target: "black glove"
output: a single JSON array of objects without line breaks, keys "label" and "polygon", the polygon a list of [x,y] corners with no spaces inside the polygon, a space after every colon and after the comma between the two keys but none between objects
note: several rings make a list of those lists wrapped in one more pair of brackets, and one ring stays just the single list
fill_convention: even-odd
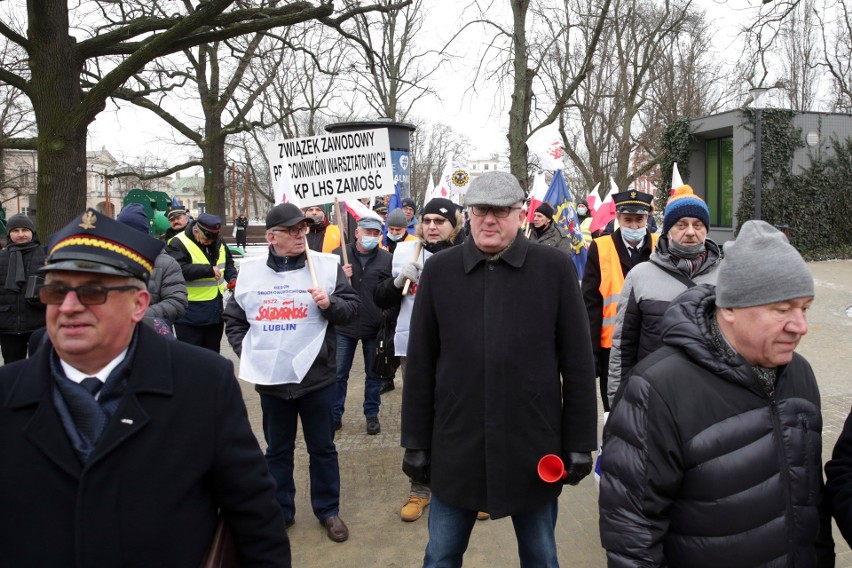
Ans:
[{"label": "black glove", "polygon": [[593,460],[590,452],[569,452],[564,459],[564,465],[567,475],[563,480],[563,484],[576,485],[584,478],[591,473],[593,466]]},{"label": "black glove", "polygon": [[431,460],[431,452],[427,450],[406,449],[404,455],[402,467],[403,472],[414,482],[426,485],[430,484]]}]

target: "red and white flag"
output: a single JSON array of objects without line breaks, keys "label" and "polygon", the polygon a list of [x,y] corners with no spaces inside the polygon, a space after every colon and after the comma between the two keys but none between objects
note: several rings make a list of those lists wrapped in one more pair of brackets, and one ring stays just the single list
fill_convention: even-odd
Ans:
[{"label": "red and white flag", "polygon": [[561,135],[556,124],[551,123],[534,132],[527,140],[527,146],[530,152],[538,158],[541,168],[547,171],[561,170],[564,166],[563,161],[563,148]]},{"label": "red and white flag", "polygon": [[356,199],[348,200],[343,201],[345,207],[349,213],[355,218],[356,222],[363,217],[372,217],[378,219],[380,222],[385,223],[384,222],[380,215]]},{"label": "red and white flag", "polygon": [[532,190],[529,197],[529,202],[526,219],[528,223],[532,223],[536,209],[543,203],[545,195],[547,194],[548,189],[543,172],[535,173]]},{"label": "red and white flag", "polygon": [[466,193],[470,182],[469,172],[467,167],[453,160],[449,155],[447,159],[447,164],[441,176],[439,184],[436,189],[438,193],[437,197],[442,197],[450,199],[452,195]]},{"label": "red and white flag", "polygon": [[612,196],[619,191],[614,180],[610,176],[610,191],[593,215],[593,220],[589,228],[590,232],[594,233],[605,228],[609,222],[616,218],[616,214],[615,205]]},{"label": "red and white flag", "polygon": [[589,206],[590,212],[595,212],[599,208],[601,204],[601,200],[599,192],[600,183],[599,181],[596,185],[586,198],[586,202],[587,202]]}]

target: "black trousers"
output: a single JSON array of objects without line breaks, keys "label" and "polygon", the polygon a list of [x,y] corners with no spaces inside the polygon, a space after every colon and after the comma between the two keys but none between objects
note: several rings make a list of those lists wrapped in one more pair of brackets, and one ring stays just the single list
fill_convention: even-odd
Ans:
[{"label": "black trousers", "polygon": [[603,405],[604,412],[610,412],[610,407],[607,394],[609,360],[611,348],[601,348],[600,352],[597,353],[597,372],[600,384],[600,393]]},{"label": "black trousers", "polygon": [[4,364],[27,358],[27,348],[29,339],[32,334],[32,332],[17,334],[0,334],[0,348],[2,352]]},{"label": "black trousers", "polygon": [[201,326],[195,326],[177,323],[174,324],[176,335],[178,340],[205,348],[219,354],[224,327],[224,322],[221,323]]}]

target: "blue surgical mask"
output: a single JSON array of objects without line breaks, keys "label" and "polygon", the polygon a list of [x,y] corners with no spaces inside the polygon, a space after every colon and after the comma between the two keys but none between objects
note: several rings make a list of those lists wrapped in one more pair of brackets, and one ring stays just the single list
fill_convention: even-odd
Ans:
[{"label": "blue surgical mask", "polygon": [[402,234],[395,235],[389,232],[388,233],[387,235],[390,240],[395,241],[400,241],[405,235],[404,233]]},{"label": "blue surgical mask", "polygon": [[585,216],[588,212],[588,210],[584,207],[578,207],[577,210],[578,215],[583,216]]},{"label": "blue surgical mask", "polygon": [[638,242],[642,240],[646,234],[646,228],[634,229],[629,228],[625,227],[620,227],[622,235],[626,241],[631,242]]},{"label": "blue surgical mask", "polygon": [[372,250],[376,248],[379,242],[379,237],[361,236],[360,243],[363,248],[367,250]]}]

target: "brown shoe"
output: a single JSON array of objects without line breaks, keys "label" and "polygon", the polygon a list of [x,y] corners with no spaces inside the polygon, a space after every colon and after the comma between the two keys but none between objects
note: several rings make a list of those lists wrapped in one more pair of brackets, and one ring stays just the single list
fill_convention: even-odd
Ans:
[{"label": "brown shoe", "polygon": [[481,512],[481,511],[477,513],[477,520],[479,521],[486,520],[490,519],[490,514],[486,512]]},{"label": "brown shoe", "polygon": [[401,509],[400,516],[403,521],[412,522],[420,518],[425,508],[430,502],[430,497],[421,497],[410,495],[407,502]]},{"label": "brown shoe", "polygon": [[319,522],[326,530],[327,536],[332,540],[336,542],[343,542],[347,540],[349,535],[349,531],[345,524],[339,516],[335,515]]}]

